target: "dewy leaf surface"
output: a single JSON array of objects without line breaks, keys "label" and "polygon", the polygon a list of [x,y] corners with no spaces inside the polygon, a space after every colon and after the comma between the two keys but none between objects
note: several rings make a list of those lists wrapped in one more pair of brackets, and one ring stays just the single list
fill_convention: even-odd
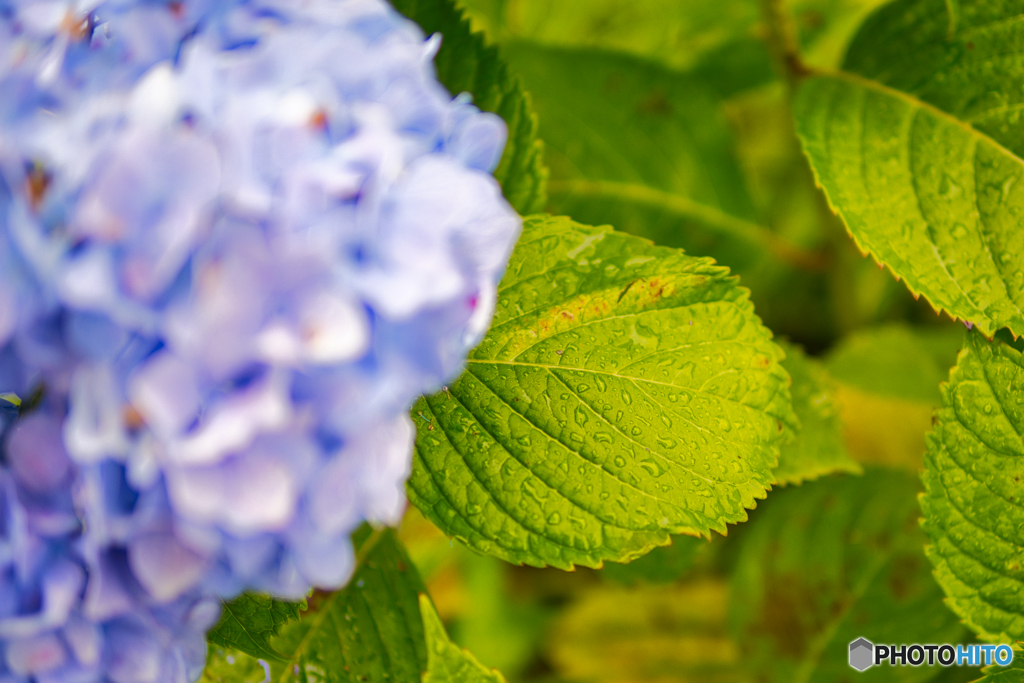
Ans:
[{"label": "dewy leaf surface", "polygon": [[902,0],[885,7],[862,27],[847,56],[843,72],[810,77],[799,86],[794,105],[798,131],[818,180],[861,249],[889,267],[916,294],[924,294],[935,307],[974,324],[989,337],[1002,326],[1024,335],[1024,246],[1021,208],[1024,203],[1024,161],[1024,123],[1021,119],[1024,7],[1005,0],[967,0],[951,4],[940,0]]},{"label": "dewy leaf surface", "polygon": [[507,122],[509,134],[507,145],[494,175],[501,185],[506,199],[521,215],[542,211],[546,203],[547,168],[544,164],[543,146],[537,135],[537,120],[529,96],[498,54],[497,48],[487,45],[482,34],[471,32],[469,23],[451,0],[393,0],[392,5],[406,16],[419,24],[428,35],[439,31],[443,37],[442,45],[434,61],[438,78],[453,94],[468,92],[472,94],[476,105],[484,110],[496,113]]},{"label": "dewy leaf surface", "polygon": [[411,500],[448,535],[459,537],[478,550],[518,563],[569,568],[576,564],[599,567],[604,560],[626,561],[668,542],[669,533],[704,535],[741,520],[771,483],[784,424],[795,424],[781,351],[754,313],[746,292],[721,266],[608,229],[579,225],[565,218],[530,217],[499,289],[495,318],[486,339],[470,355],[465,373],[445,391],[420,400],[412,409],[418,432],[412,475],[407,487]]},{"label": "dewy leaf surface", "polygon": [[[741,658],[757,681],[788,683],[838,683],[853,680],[848,660],[849,643],[862,636],[875,643],[959,643],[968,634],[941,601],[941,594],[921,549],[925,537],[918,527],[917,482],[912,474],[891,470],[867,469],[864,475],[829,477],[774,493],[756,512],[756,517],[744,530],[732,579],[731,620],[734,638],[741,648]],[[942,667],[876,667],[869,672],[873,681],[921,681],[931,679]]]},{"label": "dewy leaf surface", "polygon": [[302,604],[282,601],[263,594],[246,593],[231,601],[224,604],[220,621],[208,634],[208,640],[212,643],[228,648],[233,648],[257,658],[272,660],[282,660],[283,656],[270,645],[270,638],[278,633],[281,627],[285,624],[298,619]]},{"label": "dewy leaf surface", "polygon": [[1024,483],[1024,438],[1024,356],[1002,341],[988,342],[979,333],[970,333],[947,385],[943,385],[942,405],[934,431],[929,436],[923,479],[927,491],[921,502],[925,518],[925,527],[932,541],[928,554],[934,565],[936,577],[946,592],[948,604],[982,639],[1009,643],[1024,638]]},{"label": "dewy leaf surface", "polygon": [[788,343],[781,343],[786,355],[783,365],[792,378],[791,391],[794,409],[800,423],[800,428],[794,439],[781,447],[779,463],[775,471],[776,482],[783,484],[795,484],[827,474],[840,472],[861,473],[861,467],[849,456],[844,442],[835,383],[819,361],[808,357],[798,346]]},{"label": "dewy leaf surface", "polygon": [[420,594],[420,608],[426,640],[428,656],[428,667],[422,678],[422,683],[505,683],[505,679],[498,671],[487,668],[480,664],[472,654],[453,643],[448,636],[434,606],[425,594]]}]

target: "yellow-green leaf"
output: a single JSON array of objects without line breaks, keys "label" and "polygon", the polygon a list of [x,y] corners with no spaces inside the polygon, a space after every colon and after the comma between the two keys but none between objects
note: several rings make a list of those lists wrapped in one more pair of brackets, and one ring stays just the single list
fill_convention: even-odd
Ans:
[{"label": "yellow-green leaf", "polygon": [[989,342],[977,333],[970,333],[942,394],[942,404],[934,431],[929,436],[923,479],[927,493],[921,500],[926,530],[933,541],[927,552],[934,565],[936,578],[946,591],[948,605],[984,640],[1011,643],[1024,637],[1024,437],[1024,354],[1000,341]]},{"label": "yellow-green leaf", "polygon": [[742,519],[770,484],[785,423],[795,424],[781,352],[754,313],[746,290],[710,259],[691,257],[609,229],[583,226],[564,218],[530,217],[498,292],[497,312],[487,337],[469,356],[466,372],[445,391],[417,402],[412,411],[418,435],[408,492],[411,500],[447,534],[460,538],[478,550],[513,562],[569,568],[576,564],[599,567],[604,560],[627,561],[669,541],[669,534],[708,535]]},{"label": "yellow-green leaf", "polygon": [[860,248],[891,269],[916,294],[924,295],[935,308],[972,323],[988,336],[1003,327],[1024,335],[1024,216],[1020,215],[1024,199],[1024,164],[1019,155],[1024,149],[1024,129],[1020,118],[1022,68],[1019,26],[1024,16],[1018,4],[1004,0],[964,0],[953,4],[939,0],[902,0],[885,7],[863,26],[848,54],[842,72],[814,75],[800,84],[794,104],[798,132],[818,180]]}]

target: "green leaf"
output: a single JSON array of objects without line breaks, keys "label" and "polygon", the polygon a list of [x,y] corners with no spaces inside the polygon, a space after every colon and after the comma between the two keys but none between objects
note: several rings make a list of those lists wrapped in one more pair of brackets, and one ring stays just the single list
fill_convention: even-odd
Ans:
[{"label": "green leaf", "polygon": [[[849,643],[861,636],[875,643],[958,643],[966,633],[945,607],[921,549],[924,538],[917,525],[917,482],[910,473],[868,469],[862,477],[834,476],[775,493],[757,510],[757,518],[745,528],[732,581],[731,620],[734,637],[743,649],[743,660],[759,681],[827,683],[852,680],[847,654]],[[871,680],[920,681],[934,676],[941,667],[879,667],[869,672]]]},{"label": "green leaf", "polygon": [[449,638],[431,601],[424,593],[419,598],[419,605],[426,639],[428,658],[428,666],[422,677],[422,683],[505,683],[504,677],[496,670],[488,669],[479,663],[472,654],[454,644]]},{"label": "green leaf", "polygon": [[469,24],[452,0],[393,0],[393,6],[418,24],[428,34],[439,32],[443,37],[442,45],[434,61],[438,78],[452,93],[468,92],[473,95],[475,104],[484,110],[496,113],[506,121],[509,131],[508,143],[494,175],[501,185],[506,198],[521,215],[541,211],[546,203],[547,169],[544,164],[543,146],[537,136],[537,118],[533,111],[530,98],[499,55],[495,47],[486,45],[482,34],[471,32]]},{"label": "green leaf", "polygon": [[282,625],[298,619],[300,610],[305,605],[275,599],[268,595],[250,593],[246,593],[231,601],[224,603],[220,621],[208,634],[208,641],[226,648],[233,648],[257,658],[284,661],[285,657],[276,651],[270,644],[270,638],[278,633]]},{"label": "green leaf", "polygon": [[1024,335],[1024,242],[1021,238],[1024,183],[1017,182],[1024,173],[1024,123],[1020,118],[1022,64],[1019,31],[1022,14],[1016,2],[981,0],[948,3],[943,0],[900,0],[880,10],[861,30],[848,53],[843,72],[813,76],[800,84],[794,104],[798,132],[816,175],[835,211],[842,217],[858,246],[903,279],[913,294],[923,294],[935,308],[975,324],[987,337],[1003,326]]},{"label": "green leaf", "polygon": [[322,683],[357,683],[387,679],[399,683],[419,683],[421,672],[427,668],[427,654],[418,596],[425,588],[412,563],[390,528],[370,535],[359,550],[361,564],[345,588],[333,593],[314,593],[309,600],[309,609],[299,621],[286,625],[273,643],[277,651],[290,653],[291,662],[273,666],[274,683],[318,681]]},{"label": "green leaf", "polygon": [[849,456],[843,438],[835,383],[819,361],[809,358],[797,345],[780,343],[786,354],[783,366],[791,376],[793,383],[791,389],[794,410],[800,422],[800,429],[793,441],[782,446],[778,465],[774,473],[777,484],[797,484],[806,480],[837,472],[860,473],[862,468]]},{"label": "green leaf", "polygon": [[742,670],[740,649],[725,629],[729,587],[720,579],[703,577],[693,581],[667,586],[642,586],[627,588],[603,585],[585,592],[562,613],[550,630],[547,655],[562,680],[620,683],[626,681],[633,683],[745,683],[751,680]]},{"label": "green leaf", "polygon": [[949,607],[964,619],[965,623],[984,640],[1010,642],[1024,638],[1024,514],[1021,502],[1024,497],[1024,438],[1024,355],[1001,341],[988,342],[976,332],[968,335],[957,363],[942,391],[942,404],[934,431],[929,435],[923,480],[927,491],[921,502],[925,518],[924,527],[933,541],[927,552],[934,565],[936,577],[945,590]]},{"label": "green leaf", "polygon": [[465,373],[444,392],[420,400],[412,409],[418,435],[408,492],[411,501],[442,530],[479,550],[513,562],[571,568],[575,563],[599,568],[604,560],[627,561],[668,542],[670,533],[705,535],[742,519],[770,484],[784,424],[795,424],[781,352],[752,310],[747,291],[710,259],[691,257],[606,228],[585,227],[566,218],[530,217],[498,291],[495,317],[486,339],[469,356]]}]

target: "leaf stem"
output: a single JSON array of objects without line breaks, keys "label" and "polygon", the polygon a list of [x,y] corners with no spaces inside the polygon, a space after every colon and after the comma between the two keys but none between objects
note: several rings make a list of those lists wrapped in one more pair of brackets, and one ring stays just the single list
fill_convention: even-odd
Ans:
[{"label": "leaf stem", "polygon": [[812,70],[802,60],[795,24],[785,6],[786,0],[761,0],[762,16],[767,29],[766,42],[778,70],[791,88],[801,79],[810,74]]}]

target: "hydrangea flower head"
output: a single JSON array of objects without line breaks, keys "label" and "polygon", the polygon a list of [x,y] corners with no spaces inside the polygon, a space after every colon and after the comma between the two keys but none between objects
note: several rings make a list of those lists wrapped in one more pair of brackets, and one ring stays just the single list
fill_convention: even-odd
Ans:
[{"label": "hydrangea flower head", "polygon": [[[25,415],[7,428],[3,477],[21,487],[7,499],[27,501],[12,452],[49,437],[66,473],[42,508],[65,525],[38,535],[46,557],[3,585],[16,596],[42,591],[50,572],[65,572],[64,610],[31,633],[44,650],[21,670],[8,652],[6,667],[19,678],[71,671],[124,683],[194,678],[196,641],[217,616],[210,600],[255,588],[289,598],[344,584],[353,566],[349,535],[363,521],[394,523],[402,512],[414,430],[406,412],[414,399],[451,379],[491,321],[497,285],[520,225],[490,174],[505,144],[505,124],[460,97],[452,98],[435,80],[431,61],[438,45],[380,0],[238,1],[0,0],[0,91],[16,94],[0,104],[0,394],[45,388],[45,430]],[[98,634],[96,657],[81,655],[68,628],[80,622]],[[136,642],[133,664],[117,669],[114,643]],[[29,551],[19,545],[10,554],[16,566]],[[9,613],[22,619],[32,610],[24,606]]]},{"label": "hydrangea flower head", "polygon": [[3,656],[0,660],[0,676],[9,681],[111,681],[119,683],[196,680],[206,662],[205,631],[215,623],[220,607],[215,597],[194,589],[166,602],[149,595],[134,579],[121,551],[111,546],[98,553],[82,552],[83,529],[77,501],[78,475],[62,444],[60,415],[46,405],[12,424],[4,440],[5,465],[0,471],[0,635]]}]

